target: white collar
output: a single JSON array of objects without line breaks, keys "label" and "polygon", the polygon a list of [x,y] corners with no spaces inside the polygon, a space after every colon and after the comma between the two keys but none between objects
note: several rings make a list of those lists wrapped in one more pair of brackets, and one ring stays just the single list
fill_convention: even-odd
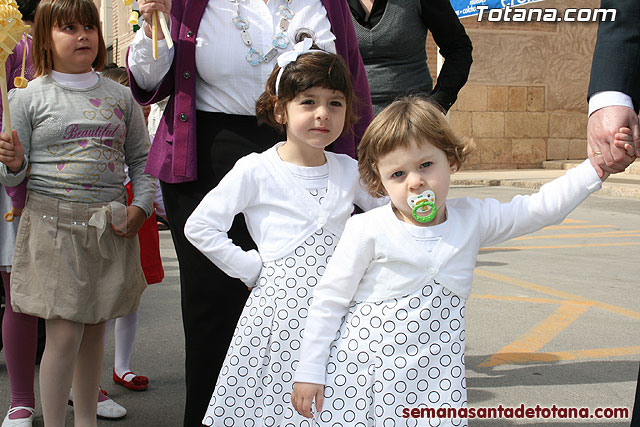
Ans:
[{"label": "white collar", "polygon": [[91,87],[98,83],[99,77],[93,68],[90,72],[77,74],[65,73],[58,72],[54,70],[51,70],[50,75],[58,84],[74,89],[86,89]]},{"label": "white collar", "polygon": [[283,141],[276,144],[263,153],[271,171],[274,175],[279,177],[277,181],[283,186],[283,194],[288,194],[291,198],[299,203],[302,209],[308,212],[319,212],[327,218],[339,202],[339,192],[342,185],[342,171],[339,163],[333,153],[325,151],[326,164],[328,168],[328,188],[326,198],[318,211],[317,202],[294,176],[290,169],[286,166],[276,150],[285,143]]}]

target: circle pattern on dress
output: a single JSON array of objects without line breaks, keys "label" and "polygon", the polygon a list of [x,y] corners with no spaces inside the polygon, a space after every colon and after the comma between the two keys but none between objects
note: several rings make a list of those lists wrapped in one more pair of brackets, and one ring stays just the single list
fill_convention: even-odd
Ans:
[{"label": "circle pattern on dress", "polygon": [[464,301],[433,280],[411,295],[378,303],[356,303],[351,305],[336,339],[331,348],[324,407],[316,425],[325,427],[354,426],[378,427],[441,426],[467,426],[467,419],[415,419],[402,417],[402,409],[428,406],[433,408],[466,406],[466,384],[464,374]]},{"label": "circle pattern on dress", "polygon": [[[338,238],[321,228],[306,239],[287,256],[264,265],[260,276],[245,305],[208,407],[202,424],[209,426],[266,426],[311,427],[314,423],[294,411],[290,401],[293,375],[298,362],[303,330],[312,296],[312,292],[319,279],[317,272],[322,271],[333,253]],[[326,196],[326,189],[319,189],[315,199]],[[349,395],[353,395],[353,389],[348,390]]]}]

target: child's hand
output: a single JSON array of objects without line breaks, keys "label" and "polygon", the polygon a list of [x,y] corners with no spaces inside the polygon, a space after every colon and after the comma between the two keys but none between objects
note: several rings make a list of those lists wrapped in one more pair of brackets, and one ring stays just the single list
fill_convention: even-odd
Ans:
[{"label": "child's hand", "polygon": [[[614,140],[612,146],[612,150],[617,150],[620,152],[624,153],[620,162],[625,168],[635,161],[636,158],[633,143],[633,137],[631,129],[627,127],[621,127],[614,137]],[[603,171],[601,178],[604,181],[610,174]]]},{"label": "child's hand", "polygon": [[124,233],[117,228],[112,224],[112,228],[115,234],[121,237],[132,238],[136,236],[140,228],[146,219],[146,215],[142,209],[136,206],[128,206],[126,210],[127,217],[126,228],[126,233]]},{"label": "child's hand", "polygon": [[622,127],[615,135],[614,144],[616,147],[622,149],[626,151],[627,156],[634,157],[631,161],[635,160],[635,152],[633,144],[633,137],[631,129],[626,127]]},{"label": "child's hand", "polygon": [[322,411],[322,406],[324,398],[323,394],[324,392],[324,385],[320,384],[300,382],[293,383],[294,385],[291,400],[296,411],[305,417],[309,418],[313,418],[313,413],[311,409],[314,398],[316,403],[315,405],[318,412]]},{"label": "child's hand", "polygon": [[17,130],[12,131],[13,140],[7,133],[0,133],[0,162],[6,165],[10,172],[15,173],[19,172],[22,167],[24,160],[24,149],[17,135]]},{"label": "child's hand", "polygon": [[14,217],[18,217],[22,215],[23,208],[18,208],[12,207],[11,211],[10,211],[13,216]]},{"label": "child's hand", "polygon": [[12,207],[10,211],[4,215],[4,220],[8,222],[10,222],[14,221],[17,217],[21,216],[23,209],[21,208],[16,208]]}]

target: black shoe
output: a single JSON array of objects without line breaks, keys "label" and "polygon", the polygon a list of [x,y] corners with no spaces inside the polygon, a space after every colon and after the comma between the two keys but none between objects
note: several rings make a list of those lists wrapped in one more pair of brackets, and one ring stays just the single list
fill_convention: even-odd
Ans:
[{"label": "black shoe", "polygon": [[169,230],[170,228],[168,222],[164,219],[158,216],[156,216],[158,229],[160,231]]}]

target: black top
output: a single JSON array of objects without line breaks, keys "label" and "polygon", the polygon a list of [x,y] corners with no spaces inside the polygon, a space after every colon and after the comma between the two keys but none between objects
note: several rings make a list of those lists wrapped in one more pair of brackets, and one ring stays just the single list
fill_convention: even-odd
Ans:
[{"label": "black top", "polygon": [[[472,46],[471,41],[448,0],[420,0],[422,12],[421,18],[427,28],[432,34],[435,42],[445,60],[436,84],[429,96],[446,111],[451,107],[457,98],[457,94],[467,81],[472,59]],[[382,19],[388,0],[374,0],[369,19],[365,20],[366,13],[359,0],[348,0],[351,13],[358,23],[367,28],[371,29]]]},{"label": "black top", "polygon": [[368,20],[365,20],[366,12],[359,0],[347,0],[353,17],[364,27],[370,29],[374,27],[381,19],[384,13],[387,4],[387,0],[382,0],[374,1]]}]

